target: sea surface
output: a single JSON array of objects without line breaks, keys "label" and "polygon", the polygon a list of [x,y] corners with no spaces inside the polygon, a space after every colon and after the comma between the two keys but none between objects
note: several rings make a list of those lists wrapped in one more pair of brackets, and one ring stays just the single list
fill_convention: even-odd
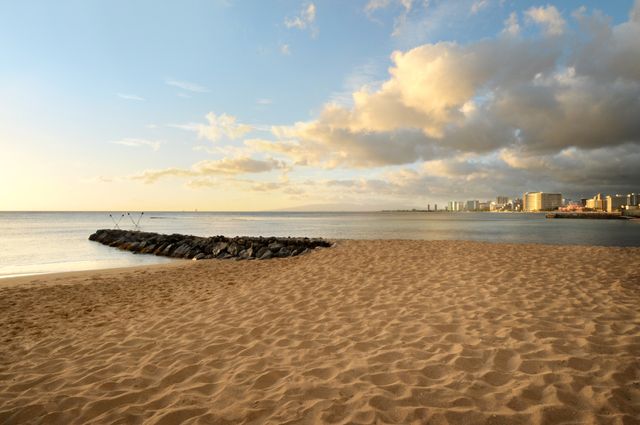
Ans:
[{"label": "sea surface", "polygon": [[137,255],[112,248],[88,240],[89,235],[99,229],[115,227],[114,217],[120,228],[132,229],[139,218],[140,230],[164,233],[177,233],[204,236],[220,235],[231,236],[303,236],[333,239],[411,239],[434,240],[471,240],[495,242],[629,246],[640,246],[640,221],[564,219],[546,219],[544,214],[500,213],[345,212],[146,212],[140,217],[140,213],[104,212],[0,212],[0,277],[118,267],[167,262],[175,260],[149,255]]}]

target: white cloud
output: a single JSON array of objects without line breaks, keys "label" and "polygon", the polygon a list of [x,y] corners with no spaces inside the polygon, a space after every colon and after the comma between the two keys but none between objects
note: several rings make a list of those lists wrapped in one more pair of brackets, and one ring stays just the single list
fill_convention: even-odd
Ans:
[{"label": "white cloud", "polygon": [[280,46],[280,50],[281,54],[286,55],[291,55],[291,50],[289,45],[287,44],[281,44]]},{"label": "white cloud", "polygon": [[472,14],[476,14],[480,11],[485,8],[489,5],[489,1],[487,0],[475,0],[472,4],[470,9],[470,13]]},{"label": "white cloud", "polygon": [[[432,171],[424,174],[431,179],[451,179],[458,174],[477,183],[476,190],[496,189],[536,180],[536,174],[517,164],[556,164],[553,179],[546,180],[540,167],[537,179],[549,185],[577,184],[573,173],[594,184],[588,177],[588,167],[597,170],[603,184],[625,186],[635,174],[629,161],[615,162],[616,154],[636,159],[640,151],[640,54],[640,22],[630,21],[612,27],[608,20],[594,12],[577,33],[562,33],[557,37],[497,37],[464,45],[444,42],[423,45],[408,51],[394,53],[388,78],[378,86],[354,90],[351,105],[328,103],[315,120],[271,128],[275,140],[248,140],[245,144],[256,152],[266,152],[291,160],[295,165],[329,168],[372,168],[426,162]],[[604,158],[606,149],[616,153],[605,159],[619,167],[599,165],[594,158]]]},{"label": "white cloud", "polygon": [[129,100],[140,101],[144,101],[145,99],[139,96],[132,94],[117,93],[117,96],[123,99]]},{"label": "white cloud", "polygon": [[365,11],[368,15],[380,9],[383,9],[389,6],[391,2],[391,0],[369,0],[365,6]]},{"label": "white cloud", "polygon": [[307,3],[303,8],[299,14],[291,18],[287,17],[284,21],[286,28],[294,28],[302,30],[309,28],[313,36],[317,36],[318,30],[314,24],[316,16],[316,7],[314,3]]},{"label": "white cloud", "polygon": [[192,92],[199,93],[206,93],[210,91],[207,88],[195,83],[190,82],[186,81],[181,81],[172,79],[168,79],[164,81],[168,85],[180,88],[180,89]]},{"label": "white cloud", "polygon": [[640,0],[635,0],[631,10],[629,16],[631,22],[640,23]]},{"label": "white cloud", "polygon": [[266,98],[260,98],[256,100],[256,104],[261,105],[269,105],[273,103],[274,102],[270,99]]},{"label": "white cloud", "polygon": [[405,12],[409,12],[412,8],[413,4],[413,0],[369,0],[365,6],[365,13],[370,16],[374,12],[378,10],[388,8],[392,3],[396,3],[403,7]]},{"label": "white cloud", "polygon": [[520,27],[518,17],[516,13],[512,12],[509,17],[504,22],[504,28],[503,32],[504,32],[513,36],[518,35],[520,32]]},{"label": "white cloud", "polygon": [[135,138],[124,138],[116,141],[112,141],[109,143],[117,144],[125,146],[133,147],[137,147],[146,146],[151,148],[155,151],[159,150],[160,147],[163,142],[155,140],[151,140]]},{"label": "white cloud", "polygon": [[254,127],[250,125],[237,122],[236,117],[225,113],[218,115],[210,111],[206,116],[207,124],[194,123],[182,124],[171,124],[170,127],[177,128],[188,131],[192,131],[198,133],[198,137],[212,141],[217,141],[225,136],[230,139],[238,139],[254,129]]},{"label": "white cloud", "polygon": [[[401,12],[394,20],[392,36],[397,36],[407,20],[407,18],[413,7],[414,1],[412,0],[369,0],[365,6],[364,11],[369,18],[375,22],[380,22],[373,18],[373,13],[379,10],[388,8],[392,4],[402,8]],[[428,1],[424,0],[425,8],[428,4]]]},{"label": "white cloud", "polygon": [[285,162],[270,158],[264,159],[255,159],[248,157],[238,157],[234,158],[225,158],[218,160],[205,160],[195,163],[192,167],[188,169],[173,167],[157,170],[147,170],[138,175],[131,177],[135,180],[140,180],[146,183],[153,183],[163,178],[170,177],[199,177],[221,175],[231,175],[261,173],[277,170],[286,171],[289,167]]},{"label": "white cloud", "polygon": [[532,7],[524,12],[526,17],[530,20],[544,27],[546,34],[554,36],[563,34],[566,23],[560,13],[555,6],[549,5],[548,6]]}]

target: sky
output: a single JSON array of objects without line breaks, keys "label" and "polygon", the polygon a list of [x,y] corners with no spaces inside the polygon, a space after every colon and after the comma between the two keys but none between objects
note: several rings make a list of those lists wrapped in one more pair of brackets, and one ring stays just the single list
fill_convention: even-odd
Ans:
[{"label": "sky", "polygon": [[293,209],[339,209],[420,208],[453,200],[490,200],[501,194],[514,198],[526,191],[561,192],[567,198],[640,191],[640,0],[590,1],[467,0],[259,1],[213,0],[162,1],[0,0],[0,210],[176,210],[251,211]]}]

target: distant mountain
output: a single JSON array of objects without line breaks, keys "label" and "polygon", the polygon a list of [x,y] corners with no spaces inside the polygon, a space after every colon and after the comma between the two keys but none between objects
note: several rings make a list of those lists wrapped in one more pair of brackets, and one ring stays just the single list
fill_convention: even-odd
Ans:
[{"label": "distant mountain", "polygon": [[360,204],[338,203],[327,203],[323,204],[311,204],[273,210],[273,211],[284,212],[365,212],[400,209],[411,209],[412,207],[384,204]]}]

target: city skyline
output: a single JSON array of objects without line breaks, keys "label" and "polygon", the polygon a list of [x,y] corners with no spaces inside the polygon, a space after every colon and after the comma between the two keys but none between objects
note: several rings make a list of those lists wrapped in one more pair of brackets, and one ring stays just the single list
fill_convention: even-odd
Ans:
[{"label": "city skyline", "polygon": [[531,189],[558,192],[573,200],[597,192],[610,194],[633,192],[640,172],[640,1],[510,1],[506,0],[311,2],[245,3],[222,0],[204,3],[112,2],[108,4],[46,1],[6,2],[0,5],[0,150],[0,210],[218,210],[349,209],[372,210],[444,205],[451,199],[487,199],[498,194],[513,196]]}]

